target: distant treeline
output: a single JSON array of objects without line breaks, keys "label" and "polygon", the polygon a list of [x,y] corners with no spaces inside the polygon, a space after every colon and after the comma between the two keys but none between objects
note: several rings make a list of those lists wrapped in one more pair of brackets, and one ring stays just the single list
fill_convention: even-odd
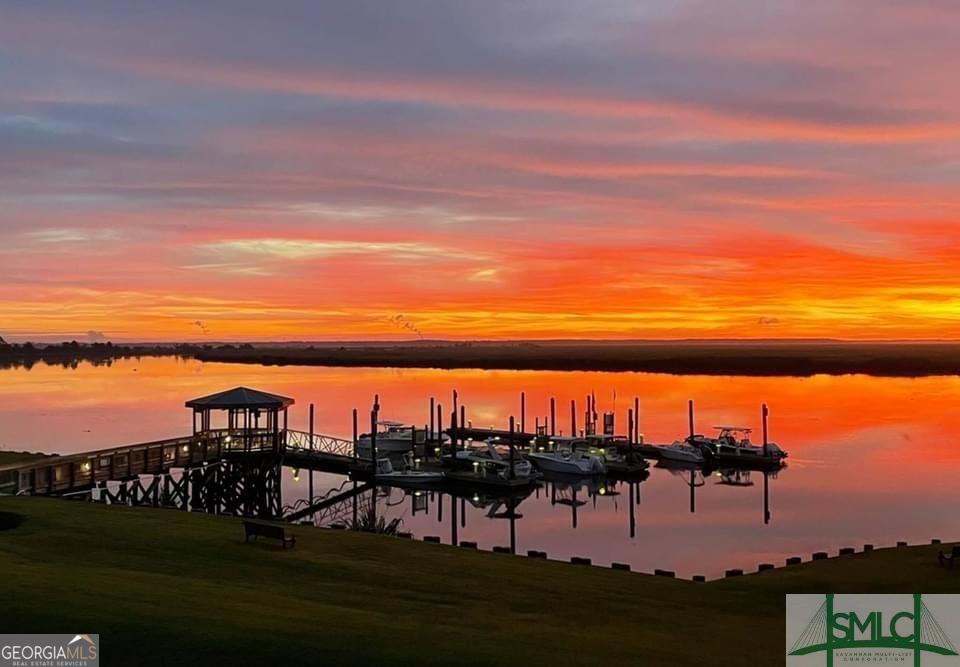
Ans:
[{"label": "distant treeline", "polygon": [[487,369],[630,371],[682,374],[778,376],[806,376],[817,374],[861,374],[904,377],[960,374],[960,344],[953,343],[741,342],[698,342],[630,343],[553,342],[542,344],[528,342],[405,344],[330,344],[306,345],[262,344],[215,344],[118,345],[110,343],[65,343],[57,345],[7,344],[0,342],[0,367],[31,366],[39,361],[74,368],[81,362],[110,366],[114,359],[159,356],[175,356],[203,361],[271,365],[302,365],[350,367],[473,368]]},{"label": "distant treeline", "polygon": [[818,374],[860,374],[908,377],[930,375],[952,375],[960,373],[960,343],[780,343],[743,341],[716,343],[677,342],[620,344],[579,342],[541,344],[520,342],[499,343],[375,346],[329,346],[285,348],[281,347],[223,346],[198,350],[192,356],[203,361],[288,365],[503,369],[536,370],[636,371],[681,374],[774,376],[808,376]]},{"label": "distant treeline", "polygon": [[0,368],[23,367],[30,368],[38,362],[43,362],[49,365],[58,365],[68,368],[75,368],[82,362],[87,362],[97,366],[109,366],[117,359],[167,355],[194,356],[189,352],[184,352],[184,346],[143,346],[115,345],[109,342],[79,343],[75,341],[58,344],[38,345],[28,342],[20,344],[7,344],[0,339]]}]

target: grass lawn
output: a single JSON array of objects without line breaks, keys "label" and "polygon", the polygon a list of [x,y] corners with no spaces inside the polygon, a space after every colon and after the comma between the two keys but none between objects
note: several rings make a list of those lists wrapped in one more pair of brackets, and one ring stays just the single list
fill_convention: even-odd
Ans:
[{"label": "grass lawn", "polygon": [[240,520],[167,510],[103,506],[52,499],[0,498],[0,511],[23,515],[24,521],[14,529],[0,530],[0,632],[100,633],[105,665],[286,664],[607,664],[733,665],[784,664],[784,594],[788,592],[959,592],[960,572],[937,567],[935,546],[887,549],[705,584],[486,553],[363,534],[292,527],[299,544],[287,552],[266,543],[243,544]]}]

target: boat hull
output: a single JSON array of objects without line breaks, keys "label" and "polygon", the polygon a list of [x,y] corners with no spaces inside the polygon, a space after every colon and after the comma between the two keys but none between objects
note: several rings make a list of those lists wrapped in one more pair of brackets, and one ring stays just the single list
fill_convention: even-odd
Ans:
[{"label": "boat hull", "polygon": [[704,457],[700,454],[673,449],[668,447],[663,447],[660,452],[660,458],[667,461],[691,464],[700,464],[704,463]]},{"label": "boat hull", "polygon": [[591,476],[605,473],[605,467],[600,461],[590,460],[570,461],[547,456],[539,456],[535,454],[527,456],[541,471],[570,475]]}]

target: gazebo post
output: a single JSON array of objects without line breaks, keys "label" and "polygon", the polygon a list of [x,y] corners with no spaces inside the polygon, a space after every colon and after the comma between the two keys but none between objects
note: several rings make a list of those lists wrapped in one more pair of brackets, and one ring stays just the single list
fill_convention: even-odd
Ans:
[{"label": "gazebo post", "polygon": [[272,421],[273,439],[273,451],[275,454],[280,453],[280,441],[279,418],[279,411],[275,409],[268,412],[268,419]]}]

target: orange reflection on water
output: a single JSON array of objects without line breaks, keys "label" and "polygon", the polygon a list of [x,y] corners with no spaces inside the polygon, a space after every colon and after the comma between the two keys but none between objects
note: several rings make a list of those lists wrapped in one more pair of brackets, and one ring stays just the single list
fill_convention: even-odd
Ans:
[{"label": "orange reflection on water", "polygon": [[[362,430],[367,426],[374,393],[379,394],[383,418],[427,424],[430,395],[441,401],[447,426],[455,388],[473,425],[506,427],[510,415],[520,418],[520,391],[526,394],[528,430],[549,414],[549,397],[557,397],[557,428],[570,432],[570,399],[576,400],[578,426],[582,428],[586,396],[595,391],[600,411],[615,409],[619,434],[626,431],[626,413],[636,395],[641,401],[641,430],[649,442],[669,442],[687,434],[686,400],[696,400],[698,432],[709,432],[712,425],[729,423],[759,429],[761,402],[771,405],[771,438],[790,452],[789,467],[769,483],[774,521],[761,523],[762,475],[751,488],[723,487],[712,478],[697,492],[697,513],[689,512],[689,489],[683,478],[658,469],[641,486],[637,538],[626,538],[625,496],[603,498],[581,510],[577,531],[568,531],[572,518],[565,509],[525,501],[521,537],[528,547],[591,555],[602,560],[628,560],[639,567],[666,567],[688,572],[743,566],[788,555],[867,542],[882,544],[902,539],[949,538],[954,530],[954,471],[960,458],[954,436],[960,431],[960,415],[953,408],[960,391],[960,377],[907,379],[854,376],[795,378],[722,377],[624,373],[286,367],[215,364],[150,357],[97,368],[84,364],[73,370],[46,366],[0,371],[0,447],[67,453],[186,434],[192,422],[183,401],[243,384],[297,399],[290,416],[292,428],[306,428],[308,404],[315,403],[317,432],[349,437],[352,409],[359,409]],[[502,526],[478,514],[461,536],[490,546],[502,542]],[[436,518],[407,517],[407,527],[426,534],[437,532]],[[699,567],[705,539],[715,555],[711,569]],[[305,492],[305,476],[286,490],[294,494]]]}]

